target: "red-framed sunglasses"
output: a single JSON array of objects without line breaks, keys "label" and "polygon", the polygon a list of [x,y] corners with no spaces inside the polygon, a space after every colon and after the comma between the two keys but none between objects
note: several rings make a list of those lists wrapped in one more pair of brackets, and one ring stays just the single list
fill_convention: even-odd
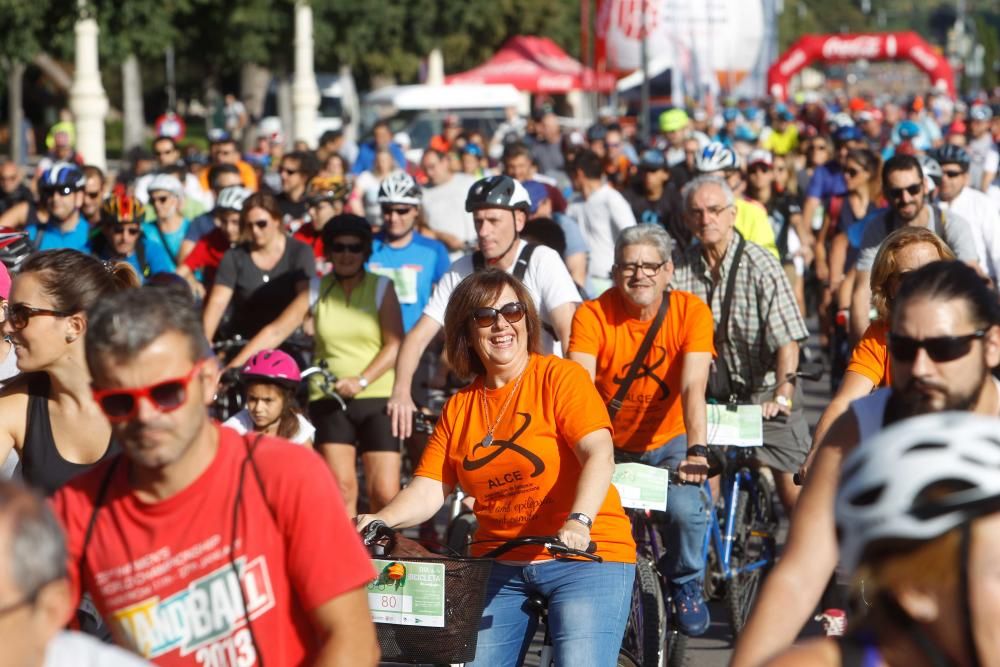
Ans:
[{"label": "red-framed sunglasses", "polygon": [[187,388],[192,379],[207,360],[203,359],[196,363],[186,375],[143,387],[116,389],[102,389],[92,388],[93,396],[110,422],[123,422],[131,419],[137,415],[140,397],[146,399],[161,412],[171,412],[184,404],[187,398]]}]

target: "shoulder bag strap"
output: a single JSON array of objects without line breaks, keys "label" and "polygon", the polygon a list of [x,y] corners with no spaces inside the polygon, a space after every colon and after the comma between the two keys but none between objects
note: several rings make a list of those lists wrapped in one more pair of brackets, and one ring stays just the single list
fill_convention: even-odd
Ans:
[{"label": "shoulder bag strap", "polygon": [[727,280],[726,290],[723,296],[722,310],[719,325],[715,332],[714,339],[716,346],[716,352],[719,353],[719,342],[725,342],[728,338],[728,325],[730,317],[735,288],[736,277],[739,265],[745,244],[745,240],[742,235],[737,232],[739,239],[730,268]]},{"label": "shoulder bag strap", "polygon": [[481,251],[476,251],[472,256],[473,266],[473,270],[478,272],[485,268],[485,257]]},{"label": "shoulder bag strap", "polygon": [[635,358],[629,367],[624,379],[615,395],[608,404],[608,412],[612,422],[620,409],[633,381],[635,380],[639,370],[652,345],[653,341],[661,327],[669,306],[670,290],[663,292],[663,297],[657,313],[640,346]]},{"label": "shoulder bag strap", "polygon": [[96,523],[98,512],[105,499],[107,492],[120,459],[123,454],[112,460],[107,471],[102,479],[97,493],[92,511],[89,519],[80,553],[79,561],[80,573],[80,585],[82,590],[82,572],[85,565],[85,555],[93,534]]},{"label": "shoulder bag strap", "polygon": [[527,243],[520,253],[514,267],[512,274],[514,277],[523,282],[531,257],[537,246],[535,243]]}]

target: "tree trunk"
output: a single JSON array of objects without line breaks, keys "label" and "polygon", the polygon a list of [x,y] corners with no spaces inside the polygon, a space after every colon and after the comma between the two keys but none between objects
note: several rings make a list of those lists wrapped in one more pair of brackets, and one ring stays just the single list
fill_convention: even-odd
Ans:
[{"label": "tree trunk", "polygon": [[276,96],[278,112],[284,137],[286,149],[290,149],[293,144],[293,133],[294,119],[292,101],[292,91],[291,80],[286,71],[282,70],[277,78],[277,89]]},{"label": "tree trunk", "polygon": [[[244,63],[241,68],[240,85],[240,99],[247,109],[251,124],[255,124],[259,121],[263,114],[267,92],[271,77],[271,72],[268,68],[252,63]],[[244,133],[244,150],[250,150],[256,138],[256,132],[254,128],[248,128]]]},{"label": "tree trunk", "polygon": [[64,92],[68,92],[72,85],[72,77],[61,64],[57,62],[45,52],[38,52],[32,60],[32,63],[41,69],[52,81],[56,85]]},{"label": "tree trunk", "polygon": [[123,100],[123,150],[127,152],[131,149],[144,143],[145,137],[145,124],[143,104],[141,71],[138,60],[134,53],[127,56],[121,66],[122,74]]},{"label": "tree trunk", "polygon": [[7,87],[9,92],[8,99],[8,109],[10,144],[10,152],[12,160],[15,164],[23,164],[26,159],[25,151],[27,147],[22,144],[23,130],[23,79],[26,65],[19,61],[14,61],[9,64]]}]

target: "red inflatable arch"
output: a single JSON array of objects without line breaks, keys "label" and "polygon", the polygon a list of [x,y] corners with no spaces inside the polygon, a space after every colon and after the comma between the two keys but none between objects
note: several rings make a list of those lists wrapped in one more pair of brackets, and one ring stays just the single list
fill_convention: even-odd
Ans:
[{"label": "red inflatable arch", "polygon": [[953,70],[945,58],[940,55],[922,38],[914,32],[896,32],[892,33],[878,33],[805,35],[787,50],[768,70],[768,90],[773,97],[780,100],[787,100],[789,80],[800,70],[815,61],[830,62],[842,62],[862,59],[875,60],[895,60],[908,59],[928,75],[934,87],[951,95],[955,95]]}]

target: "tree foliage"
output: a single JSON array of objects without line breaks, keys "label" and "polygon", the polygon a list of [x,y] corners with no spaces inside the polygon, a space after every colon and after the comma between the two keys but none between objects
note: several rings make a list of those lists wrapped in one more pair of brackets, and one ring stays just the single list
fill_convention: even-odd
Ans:
[{"label": "tree foliage", "polygon": [[0,0],[0,26],[3,26],[3,36],[0,40],[0,59],[7,62],[15,61],[24,63],[29,61],[43,46],[42,38],[49,2],[45,0]]}]

